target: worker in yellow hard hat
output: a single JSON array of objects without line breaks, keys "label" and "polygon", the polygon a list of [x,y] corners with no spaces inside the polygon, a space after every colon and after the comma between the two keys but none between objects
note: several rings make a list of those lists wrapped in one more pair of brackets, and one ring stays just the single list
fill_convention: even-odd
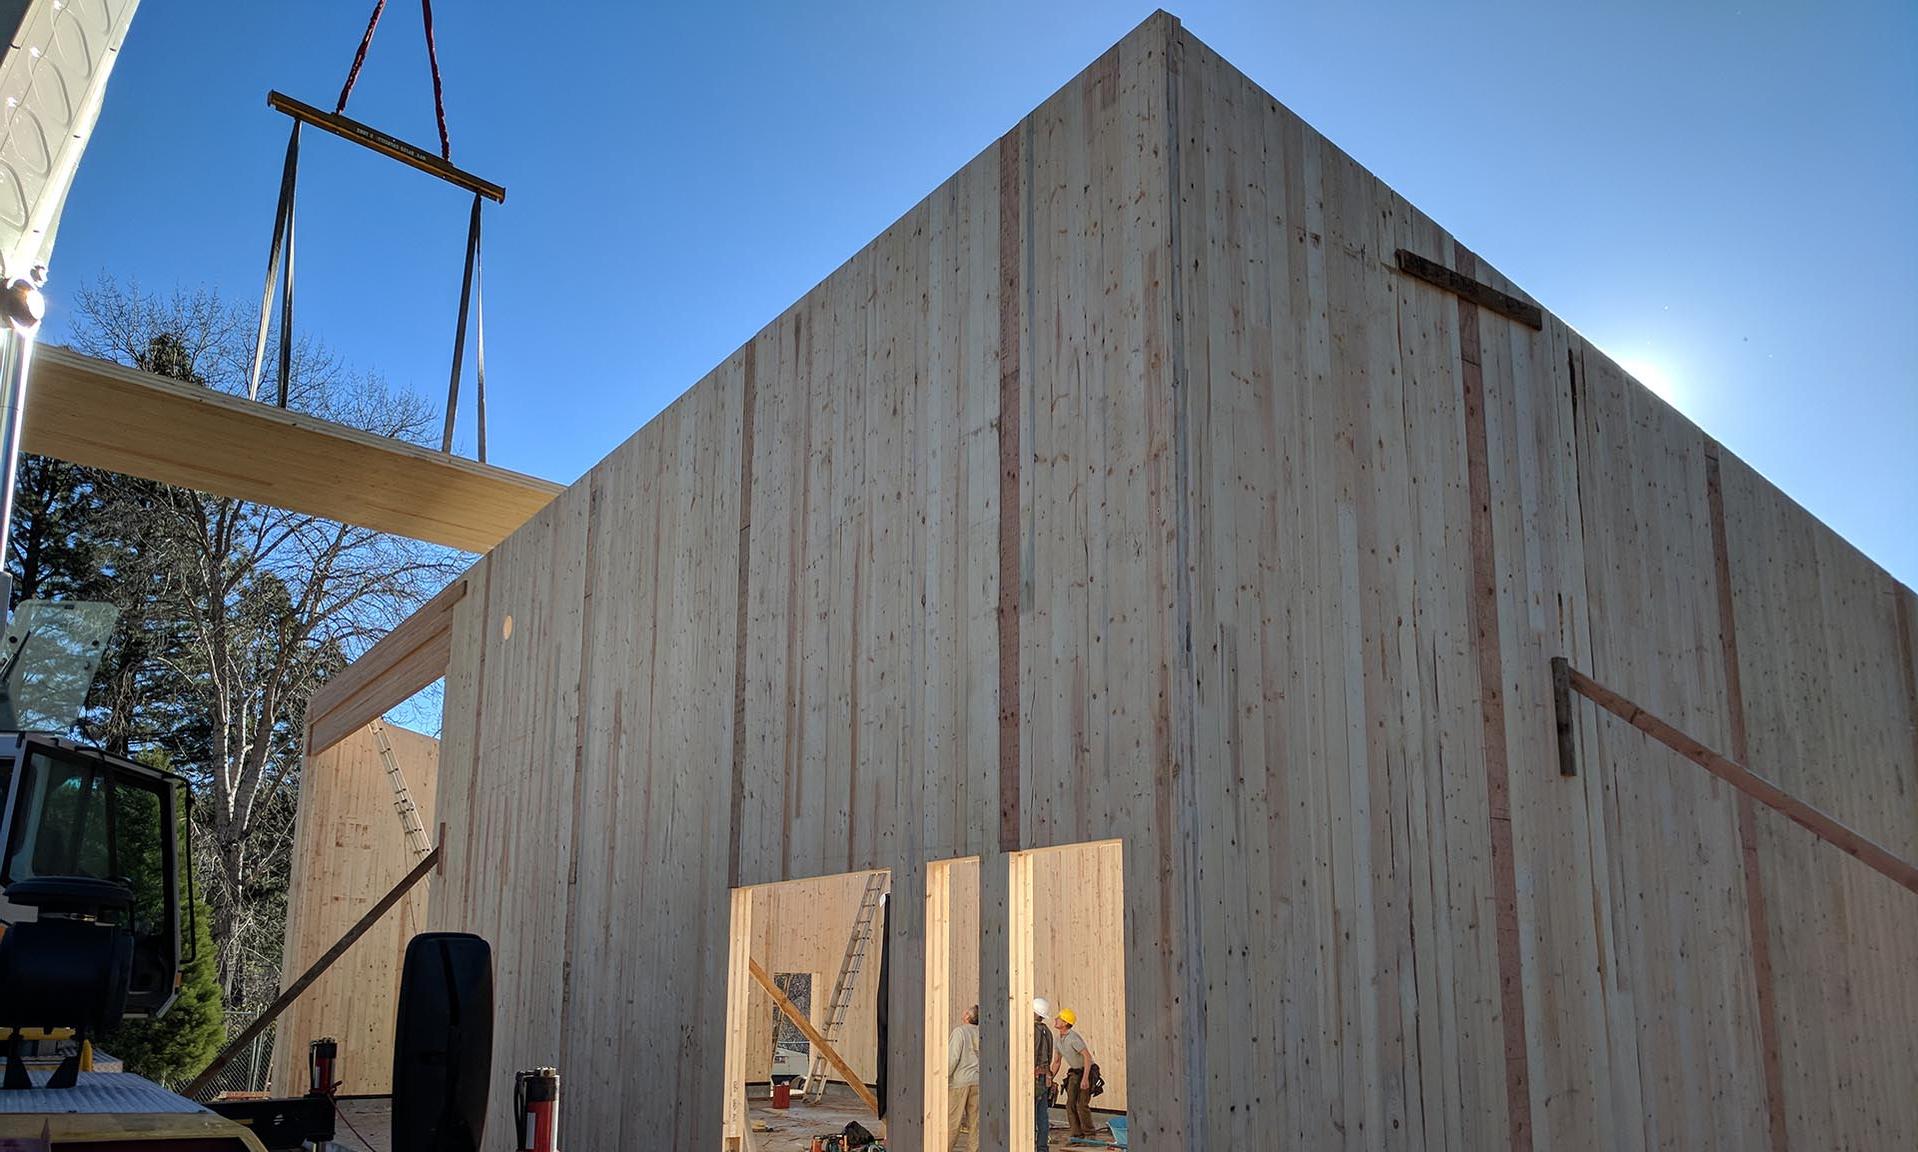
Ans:
[{"label": "worker in yellow hard hat", "polygon": [[1053,1028],[1057,1034],[1053,1044],[1054,1055],[1051,1073],[1056,1077],[1063,1066],[1065,1073],[1065,1104],[1071,1137],[1091,1139],[1094,1133],[1090,1110],[1090,1081],[1093,1057],[1089,1046],[1076,1030],[1077,1015],[1071,1008],[1060,1008],[1053,1020]]}]

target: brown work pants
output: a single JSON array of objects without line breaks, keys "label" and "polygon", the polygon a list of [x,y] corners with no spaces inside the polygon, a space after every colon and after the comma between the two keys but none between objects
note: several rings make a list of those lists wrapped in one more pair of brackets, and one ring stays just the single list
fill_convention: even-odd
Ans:
[{"label": "brown work pants", "polygon": [[1071,1137],[1091,1137],[1095,1131],[1090,1112],[1090,1096],[1086,1089],[1083,1072],[1078,1069],[1072,1069],[1067,1072],[1065,1083],[1066,1101],[1065,1105]]},{"label": "brown work pants", "polygon": [[980,1089],[977,1083],[949,1088],[948,1129],[950,1152],[978,1152],[979,1146],[978,1136]]}]

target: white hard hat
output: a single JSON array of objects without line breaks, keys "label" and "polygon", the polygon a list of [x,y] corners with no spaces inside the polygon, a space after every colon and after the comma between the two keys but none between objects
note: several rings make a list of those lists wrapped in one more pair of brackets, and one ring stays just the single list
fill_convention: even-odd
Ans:
[{"label": "white hard hat", "polygon": [[1052,1008],[1050,1002],[1042,997],[1035,997],[1032,1002],[1033,1011],[1038,1016],[1050,1018],[1052,1014]]}]

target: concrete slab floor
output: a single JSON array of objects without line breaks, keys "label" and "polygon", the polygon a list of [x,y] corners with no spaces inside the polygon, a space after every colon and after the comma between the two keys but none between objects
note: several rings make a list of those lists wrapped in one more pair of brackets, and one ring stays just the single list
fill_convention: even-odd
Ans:
[{"label": "concrete slab floor", "polygon": [[[1070,1144],[1069,1126],[1063,1109],[1053,1108],[1050,1114],[1050,1127],[1048,1148],[1076,1148],[1083,1149],[1096,1147],[1096,1145]],[[1092,1116],[1095,1132],[1093,1139],[1110,1144],[1113,1136],[1106,1124],[1104,1116],[1096,1112]]]},{"label": "concrete slab floor", "polygon": [[393,1152],[390,1142],[390,1097],[367,1097],[337,1100],[339,1116],[336,1120],[336,1137],[331,1147],[338,1152]]}]

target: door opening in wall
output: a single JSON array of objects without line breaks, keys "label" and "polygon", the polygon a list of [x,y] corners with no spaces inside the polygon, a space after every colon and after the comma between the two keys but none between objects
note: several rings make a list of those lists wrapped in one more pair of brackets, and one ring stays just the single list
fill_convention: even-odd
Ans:
[{"label": "door opening in wall", "polygon": [[1118,840],[1046,848],[1010,855],[1006,905],[1008,953],[1009,1018],[1021,1022],[1011,1037],[1012,1113],[1007,1145],[1013,1151],[1072,1146],[1072,1140],[1124,1142],[1127,1135],[1127,1056],[1129,1024],[1126,1006],[1123,848]]},{"label": "door opening in wall", "polygon": [[980,859],[974,857],[930,863],[926,875],[924,1045],[924,1147],[934,1150],[980,1148],[982,1033],[979,1022],[981,942]]},{"label": "door opening in wall", "polygon": [[889,872],[875,869],[737,889],[732,894],[725,1074],[724,1148],[773,1152],[805,1152],[817,1136],[842,1134],[852,1122],[883,1138],[885,1127],[877,1112],[883,1095],[885,1038],[884,995]]}]

